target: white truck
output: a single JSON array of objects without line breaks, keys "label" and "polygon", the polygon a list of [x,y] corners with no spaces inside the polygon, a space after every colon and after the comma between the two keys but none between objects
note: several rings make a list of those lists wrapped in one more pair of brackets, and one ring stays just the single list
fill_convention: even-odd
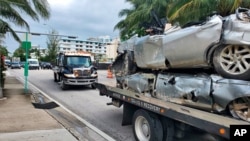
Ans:
[{"label": "white truck", "polygon": [[31,70],[39,70],[40,68],[38,59],[28,59],[28,68]]}]

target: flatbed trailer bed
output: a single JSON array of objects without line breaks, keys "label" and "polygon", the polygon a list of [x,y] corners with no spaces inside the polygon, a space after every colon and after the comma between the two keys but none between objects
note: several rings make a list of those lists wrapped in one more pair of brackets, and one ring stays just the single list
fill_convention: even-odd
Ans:
[{"label": "flatbed trailer bed", "polygon": [[[142,109],[149,112],[150,114],[153,113],[162,121],[162,119],[168,119],[179,122],[195,127],[213,135],[229,140],[230,138],[230,125],[249,125],[249,122],[248,122],[223,115],[219,115],[214,113],[204,111],[189,107],[165,101],[130,91],[99,83],[96,83],[96,87],[100,90],[100,95],[110,97],[113,101],[107,105],[113,105],[119,107],[123,104],[123,121],[122,125],[127,125],[132,124],[132,118],[137,109]],[[165,135],[164,128],[163,124],[163,136],[166,136],[164,140],[171,140],[167,139],[170,135]],[[165,125],[169,127],[169,124]],[[170,121],[166,120],[164,121]],[[165,122],[160,122],[163,123]]]}]

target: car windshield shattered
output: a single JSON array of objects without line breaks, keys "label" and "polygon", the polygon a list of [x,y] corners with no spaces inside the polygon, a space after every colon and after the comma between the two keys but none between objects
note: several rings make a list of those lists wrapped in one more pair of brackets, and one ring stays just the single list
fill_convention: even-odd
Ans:
[{"label": "car windshield shattered", "polygon": [[71,57],[66,57],[66,65],[70,66],[79,67],[90,67],[91,65],[91,59],[90,57],[82,56],[69,56]]}]

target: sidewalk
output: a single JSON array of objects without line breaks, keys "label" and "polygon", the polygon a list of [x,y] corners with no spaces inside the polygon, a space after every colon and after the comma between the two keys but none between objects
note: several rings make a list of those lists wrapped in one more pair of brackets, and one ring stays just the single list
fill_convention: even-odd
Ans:
[{"label": "sidewalk", "polygon": [[58,122],[52,117],[44,110],[34,108],[31,102],[32,94],[24,94],[24,87],[22,83],[17,80],[14,76],[6,76],[4,89],[3,90],[3,98],[0,99],[0,141],[77,141],[77,139],[70,133]]}]

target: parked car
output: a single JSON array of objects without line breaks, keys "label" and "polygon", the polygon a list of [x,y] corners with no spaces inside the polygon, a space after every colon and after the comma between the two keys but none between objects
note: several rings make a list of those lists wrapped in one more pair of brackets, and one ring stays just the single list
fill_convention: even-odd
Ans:
[{"label": "parked car", "polygon": [[20,62],[21,67],[23,67],[24,69],[25,65],[25,61],[21,61],[23,62]]},{"label": "parked car", "polygon": [[52,67],[51,63],[47,62],[43,62],[41,65],[41,68],[44,69],[52,69]]},{"label": "parked car", "polygon": [[10,69],[21,69],[21,66],[19,62],[12,62],[10,67],[12,68]]}]

